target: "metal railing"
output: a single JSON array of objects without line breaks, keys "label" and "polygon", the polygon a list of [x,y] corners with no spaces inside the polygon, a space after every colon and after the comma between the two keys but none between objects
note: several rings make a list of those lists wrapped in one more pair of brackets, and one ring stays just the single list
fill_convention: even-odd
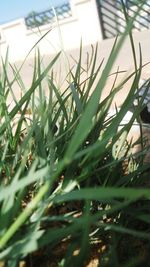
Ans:
[{"label": "metal railing", "polygon": [[[121,34],[124,30],[126,26],[126,22],[124,14],[120,0],[97,0],[97,5],[99,14],[100,22],[104,39],[116,36],[116,35]],[[150,2],[149,0],[145,2],[145,3],[140,10],[140,11],[134,22],[134,29],[135,31],[139,31],[150,28]],[[128,16],[128,18],[130,18],[134,16],[138,8],[138,6],[134,3],[137,1],[133,0],[124,0],[124,2]]]},{"label": "metal railing", "polygon": [[34,28],[50,23],[51,23],[55,21],[55,17],[56,15],[58,20],[62,20],[71,16],[72,16],[70,4],[69,3],[65,3],[60,6],[58,6],[53,9],[52,8],[43,12],[38,12],[40,13],[33,12],[28,16],[25,19],[25,21],[27,28],[31,29]]}]

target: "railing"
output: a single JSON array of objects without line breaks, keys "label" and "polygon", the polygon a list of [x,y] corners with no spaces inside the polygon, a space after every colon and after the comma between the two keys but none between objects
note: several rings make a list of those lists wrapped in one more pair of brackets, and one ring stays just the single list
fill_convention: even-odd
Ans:
[{"label": "railing", "polygon": [[40,13],[33,12],[28,16],[25,19],[25,21],[27,28],[31,29],[37,27],[50,23],[54,22],[55,18],[56,15],[58,20],[62,20],[62,19],[70,17],[72,15],[71,10],[70,4],[69,3],[65,3],[60,6],[58,6],[53,9],[52,8],[43,12],[38,12]]},{"label": "railing", "polygon": [[[104,39],[107,38],[113,37],[123,32],[125,28],[126,24],[126,22],[123,11],[121,3],[121,1],[117,0],[97,0],[97,6],[98,8],[100,21]],[[145,29],[149,29],[150,27],[150,2],[149,0],[145,2],[145,3],[140,10],[140,11],[134,22],[134,30],[140,31]],[[128,16],[128,18],[133,17],[137,11],[138,7],[138,6],[134,3],[138,1],[130,0],[124,0],[124,2]]]}]

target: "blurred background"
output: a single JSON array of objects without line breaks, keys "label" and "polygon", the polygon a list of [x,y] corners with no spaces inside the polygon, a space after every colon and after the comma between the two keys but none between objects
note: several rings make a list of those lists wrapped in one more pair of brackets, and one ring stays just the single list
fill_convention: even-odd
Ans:
[{"label": "blurred background", "polygon": [[[63,52],[57,67],[62,70],[56,73],[61,73],[62,78],[58,77],[59,81],[63,81],[62,77],[66,77],[68,69],[73,66],[78,59],[80,46],[82,39],[82,52],[83,50],[82,63],[83,67],[87,65],[87,54],[92,52],[91,45],[98,45],[98,58],[97,56],[98,65],[104,58],[104,65],[109,55],[116,37],[124,31],[126,26],[126,21],[120,0],[41,0],[29,0],[25,1],[13,0],[6,0],[0,2],[0,49],[1,59],[5,57],[8,51],[9,62],[14,64],[18,68],[22,66],[20,73],[24,80],[25,85],[29,87],[32,81],[33,65],[35,54],[39,47],[42,58],[42,63],[46,66],[57,52],[62,51]],[[149,68],[150,56],[149,50],[150,44],[150,1],[146,0],[134,22],[133,32],[137,61],[139,61],[139,44],[141,44],[143,65],[147,64],[142,71],[142,78],[145,79],[149,78],[150,72]],[[119,66],[120,71],[124,71],[123,74],[118,75],[118,82],[122,79],[125,72],[132,72],[134,69],[133,55],[129,38],[127,38],[119,54],[111,72],[115,72]],[[133,17],[136,13],[141,2],[136,0],[126,0],[124,2],[128,18]],[[105,93],[108,94],[111,85],[114,79],[114,74],[107,81]],[[121,104],[124,100],[122,96],[116,97],[117,106]],[[11,67],[8,72],[10,79],[13,75]],[[128,85],[124,90],[124,97],[128,92]],[[66,62],[69,62],[69,68],[66,67]],[[23,67],[22,63],[25,60]],[[2,63],[0,60],[0,67]]]}]

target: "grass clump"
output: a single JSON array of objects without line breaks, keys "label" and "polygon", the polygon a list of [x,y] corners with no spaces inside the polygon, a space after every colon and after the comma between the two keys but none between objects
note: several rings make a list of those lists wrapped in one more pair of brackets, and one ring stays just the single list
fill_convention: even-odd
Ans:
[{"label": "grass clump", "polygon": [[[0,130],[0,169],[1,173],[0,196],[0,260],[4,266],[18,266],[21,261],[26,262],[26,266],[73,266],[86,266],[91,259],[97,259],[100,266],[140,266],[148,261],[148,256],[150,237],[149,228],[150,230],[148,211],[149,207],[150,189],[146,186],[149,174],[149,165],[144,163],[143,157],[148,150],[144,145],[141,138],[143,151],[137,153],[133,153],[134,142],[127,142],[128,133],[144,106],[144,95],[139,101],[129,122],[121,127],[122,120],[133,104],[134,99],[138,98],[138,90],[142,67],[142,58],[140,49],[140,62],[138,67],[135,63],[135,71],[118,85],[114,84],[109,95],[105,99],[101,99],[103,90],[117,55],[126,37],[132,28],[133,19],[128,24],[125,32],[120,39],[115,41],[107,63],[100,77],[98,77],[102,64],[96,67],[97,53],[97,46],[92,52],[88,69],[88,78],[82,81],[82,74],[86,72],[82,67],[82,46],[75,71],[70,70],[70,79],[67,87],[62,91],[58,88],[53,76],[53,68],[59,57],[58,53],[46,68],[42,71],[39,52],[36,61],[31,88],[26,91],[18,71],[13,67],[14,77],[10,82],[7,72],[8,58],[3,62],[0,86],[1,97],[0,108],[1,125]],[[115,116],[108,116],[115,95],[130,78],[133,79],[129,93],[120,109]],[[15,81],[20,85],[23,95],[17,102],[14,96],[12,88]],[[10,111],[8,103],[9,93],[13,98],[15,105]],[[47,90],[45,95],[44,87],[47,82]],[[14,128],[14,122],[17,116],[17,123]],[[133,51],[134,46],[131,41]]]}]

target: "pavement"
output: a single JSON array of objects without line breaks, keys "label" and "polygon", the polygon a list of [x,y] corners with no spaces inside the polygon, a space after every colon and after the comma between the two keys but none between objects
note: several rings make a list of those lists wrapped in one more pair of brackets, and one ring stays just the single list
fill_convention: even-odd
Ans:
[{"label": "pavement", "polygon": [[[134,71],[134,65],[133,54],[129,38],[127,38],[123,45],[123,46],[118,55],[111,71],[112,75],[107,78],[105,89],[103,91],[103,95],[104,97],[109,94],[113,83],[116,78],[115,72],[119,69],[120,72],[125,71],[119,74],[118,73],[117,82],[118,83],[133,71]],[[64,81],[67,75],[70,68],[76,67],[79,57],[80,49],[74,49],[61,54],[60,58],[55,65],[54,72],[54,76],[57,82],[61,88],[66,85]],[[141,32],[137,32],[133,33],[134,39],[137,61],[139,65],[140,58],[139,45],[140,43],[142,54],[142,65],[147,64],[150,60],[150,55],[149,51],[150,43],[150,30],[146,30]],[[98,49],[96,65],[98,66],[102,60],[104,60],[99,76],[100,77],[109,56],[111,54],[111,50],[115,40],[116,39],[112,38],[103,41],[98,44]],[[34,58],[30,58],[28,57],[21,68],[20,73],[26,89],[31,86],[34,68]],[[115,101],[117,106],[121,106],[123,102],[129,91],[133,79],[130,79],[119,93],[115,97]],[[92,53],[92,49],[90,45],[88,46],[84,46],[82,50],[82,64],[83,68],[87,69],[87,57]],[[143,67],[141,78],[146,79],[150,77],[150,66],[149,64]],[[47,66],[55,55],[42,55],[42,66]],[[18,99],[22,94],[18,85],[16,82],[13,87],[14,93]],[[18,70],[22,64],[22,61],[11,63],[14,67],[14,63]],[[9,79],[12,80],[13,76],[12,70],[9,66],[8,75]],[[86,74],[82,75],[82,80],[86,79]]]}]

